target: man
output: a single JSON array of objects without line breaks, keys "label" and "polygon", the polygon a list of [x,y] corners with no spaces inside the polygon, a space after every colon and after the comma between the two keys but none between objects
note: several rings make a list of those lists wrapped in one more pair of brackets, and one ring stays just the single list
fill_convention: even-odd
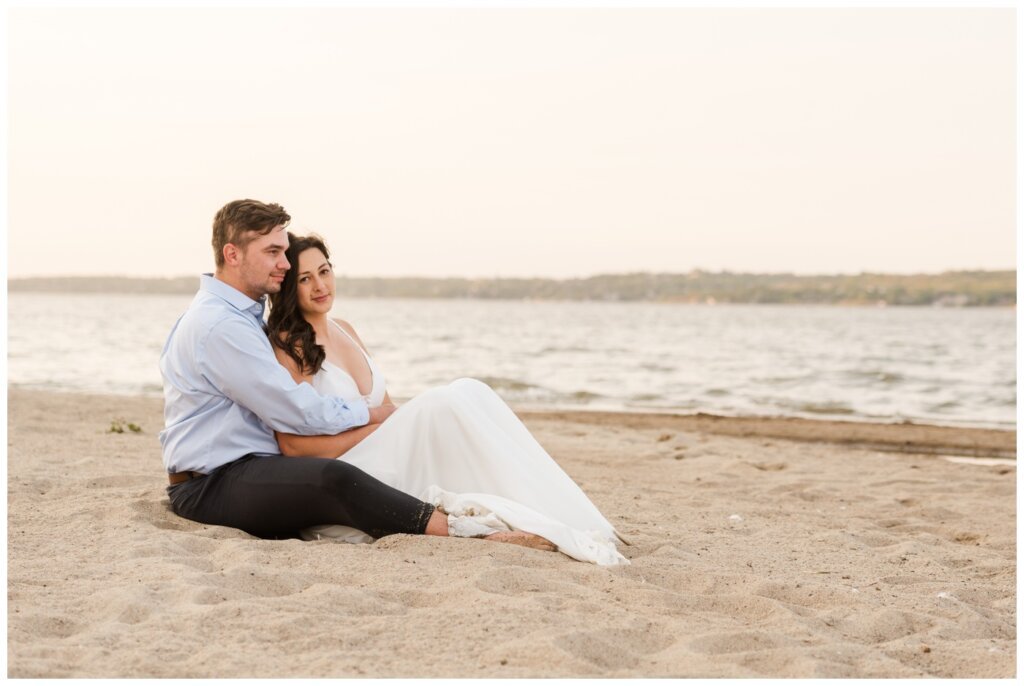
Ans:
[{"label": "man", "polygon": [[165,398],[165,429],[159,434],[170,483],[168,493],[174,513],[195,521],[238,528],[263,538],[293,537],[303,528],[321,524],[343,524],[377,537],[394,533],[447,535],[447,518],[430,504],[396,490],[341,460],[280,456],[273,431],[303,435],[333,434],[371,423],[383,423],[395,406],[368,409],[364,401],[319,396],[309,384],[297,384],[276,360],[262,323],[267,294],[278,292],[289,264],[285,256],[289,216],[280,205],[242,199],[225,205],[214,218],[212,240],[217,272],[201,276],[200,291],[171,331],[160,358]]}]

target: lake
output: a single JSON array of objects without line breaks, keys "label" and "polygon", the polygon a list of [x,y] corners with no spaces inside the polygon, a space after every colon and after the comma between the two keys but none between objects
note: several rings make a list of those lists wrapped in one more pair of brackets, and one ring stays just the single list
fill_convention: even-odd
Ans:
[{"label": "lake", "polygon": [[[392,398],[405,398],[464,375],[485,380],[514,407],[606,410],[704,412],[730,415],[774,415],[1015,428],[1016,415],[1016,329],[1014,308],[904,308],[525,301],[338,299],[333,314],[352,322],[384,371]],[[60,391],[160,395],[162,387],[157,361],[168,332],[192,296],[11,293],[8,297],[8,377],[10,386]]]}]

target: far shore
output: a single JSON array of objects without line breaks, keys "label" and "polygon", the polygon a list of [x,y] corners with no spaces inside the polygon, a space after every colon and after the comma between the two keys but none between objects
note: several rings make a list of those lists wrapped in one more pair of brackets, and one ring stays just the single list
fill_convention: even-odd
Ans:
[{"label": "far shore", "polygon": [[[1012,270],[983,270],[917,274],[893,274],[873,273],[822,275],[798,275],[786,273],[753,273],[709,272],[698,269],[685,273],[648,273],[602,274],[584,278],[559,279],[538,277],[524,278],[408,277],[336,277],[338,296],[354,298],[466,299],[497,300],[613,302],[645,302],[712,305],[737,304],[967,307],[1016,306],[1016,272]],[[196,291],[198,276],[155,278],[107,276],[52,276],[8,279],[8,292],[147,294],[192,294]]]}]

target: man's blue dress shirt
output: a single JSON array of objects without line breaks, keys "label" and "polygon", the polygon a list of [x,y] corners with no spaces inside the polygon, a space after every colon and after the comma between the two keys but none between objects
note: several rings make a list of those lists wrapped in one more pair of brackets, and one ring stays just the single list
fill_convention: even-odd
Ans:
[{"label": "man's blue dress shirt", "polygon": [[194,300],[172,329],[159,360],[164,383],[165,428],[160,434],[164,464],[168,472],[194,471],[205,473],[250,453],[280,454],[273,431],[303,435],[335,434],[368,423],[368,410],[364,401],[321,396],[307,383],[297,384],[276,358],[263,326],[264,297],[258,302],[209,274],[204,274]]}]

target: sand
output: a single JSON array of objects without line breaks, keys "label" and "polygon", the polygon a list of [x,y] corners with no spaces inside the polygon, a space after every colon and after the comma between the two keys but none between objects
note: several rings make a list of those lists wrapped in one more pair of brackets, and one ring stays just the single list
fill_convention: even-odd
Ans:
[{"label": "sand", "polygon": [[[1016,671],[1015,614],[1015,434],[1007,432],[787,420],[574,413],[521,413],[528,427],[633,545],[622,548],[632,565],[605,569],[550,553],[476,540],[397,535],[366,545],[258,540],[240,531],[188,522],[170,512],[156,435],[162,425],[160,399],[57,394],[12,389],[8,397],[8,676],[13,677],[924,677],[1013,677]],[[108,433],[115,419],[138,424],[142,432]],[[943,455],[995,458],[981,464],[949,461]]]}]

